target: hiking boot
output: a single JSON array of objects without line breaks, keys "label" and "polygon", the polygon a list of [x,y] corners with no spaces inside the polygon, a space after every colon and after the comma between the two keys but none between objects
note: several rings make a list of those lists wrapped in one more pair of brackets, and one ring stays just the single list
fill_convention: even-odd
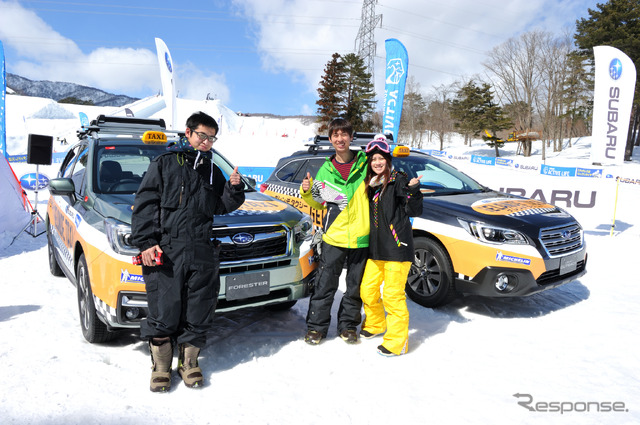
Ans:
[{"label": "hiking boot", "polygon": [[167,338],[151,338],[149,341],[149,345],[152,362],[152,371],[150,383],[150,390],[153,392],[164,392],[169,391],[171,384],[171,366],[173,355],[173,345],[170,338],[166,337]]},{"label": "hiking boot", "polygon": [[397,355],[387,349],[382,345],[379,345],[377,348],[378,353],[383,356],[388,357],[392,357],[397,356]]},{"label": "hiking boot", "polygon": [[357,333],[355,329],[345,329],[347,330],[343,330],[340,334],[340,338],[341,336],[342,340],[349,344],[355,344],[358,342]]},{"label": "hiking boot", "polygon": [[319,344],[324,337],[321,332],[313,330],[309,330],[305,336],[304,339],[305,342],[311,345],[315,345]]},{"label": "hiking boot", "polygon": [[200,387],[203,385],[204,381],[201,368],[198,365],[198,357],[200,349],[190,344],[179,344],[179,358],[178,371],[186,386],[190,388]]},{"label": "hiking boot", "polygon": [[383,335],[383,333],[372,333],[368,331],[364,330],[361,330],[360,333],[359,332],[361,338],[366,339],[370,339],[379,336]]}]

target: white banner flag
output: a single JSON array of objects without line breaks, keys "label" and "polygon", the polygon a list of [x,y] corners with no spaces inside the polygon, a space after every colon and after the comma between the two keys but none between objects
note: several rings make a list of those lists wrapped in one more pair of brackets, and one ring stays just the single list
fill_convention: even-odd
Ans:
[{"label": "white banner flag", "polygon": [[634,64],[628,56],[618,49],[608,46],[595,46],[594,50],[595,62],[595,77],[591,159],[592,163],[605,164],[623,164],[624,156],[630,120],[636,80],[636,70]]},{"label": "white banner flag", "polygon": [[176,99],[174,73],[174,67],[172,59],[168,49],[163,40],[159,38],[155,38],[158,60],[160,69],[160,73],[164,97],[167,110],[167,122],[165,123],[168,129],[173,129],[176,124]]}]

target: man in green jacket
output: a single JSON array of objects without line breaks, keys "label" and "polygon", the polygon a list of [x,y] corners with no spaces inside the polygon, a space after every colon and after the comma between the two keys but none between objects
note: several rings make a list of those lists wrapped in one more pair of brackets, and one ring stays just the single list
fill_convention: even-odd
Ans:
[{"label": "man in green jacket", "polygon": [[357,327],[361,324],[361,310],[360,285],[368,255],[369,237],[369,204],[364,182],[367,168],[367,159],[364,151],[351,151],[349,147],[353,139],[353,128],[347,120],[338,118],[331,121],[328,131],[329,139],[336,153],[327,159],[313,180],[308,172],[300,187],[301,196],[312,208],[326,210],[323,222],[324,233],[320,251],[319,267],[314,286],[310,297],[305,342],[315,345],[327,336],[331,318],[331,309],[345,260],[347,269],[346,288],[339,307],[337,328],[341,338],[348,343],[357,343],[358,339]]}]

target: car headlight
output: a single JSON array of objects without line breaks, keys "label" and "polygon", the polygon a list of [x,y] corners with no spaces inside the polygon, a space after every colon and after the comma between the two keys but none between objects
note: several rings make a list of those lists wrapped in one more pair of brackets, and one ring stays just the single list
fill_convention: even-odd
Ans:
[{"label": "car headlight", "polygon": [[300,242],[304,240],[310,240],[313,234],[313,225],[310,215],[304,214],[302,219],[297,223],[294,229],[297,241]]},{"label": "car headlight", "polygon": [[111,248],[117,253],[125,255],[137,255],[140,251],[137,247],[130,245],[131,226],[123,222],[121,222],[111,218],[104,219],[105,232]]},{"label": "car headlight", "polygon": [[520,232],[514,230],[492,226],[480,222],[463,220],[465,219],[458,218],[459,224],[473,236],[480,241],[492,244],[529,244],[527,237]]}]

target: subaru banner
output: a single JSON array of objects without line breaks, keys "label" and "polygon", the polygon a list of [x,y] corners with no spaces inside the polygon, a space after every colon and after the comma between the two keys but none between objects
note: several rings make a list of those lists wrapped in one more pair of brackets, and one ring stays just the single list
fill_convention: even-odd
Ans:
[{"label": "subaru banner", "polygon": [[614,164],[623,164],[636,81],[636,71],[634,63],[625,53],[613,47],[607,46],[595,46],[594,50],[595,64],[595,79],[593,113],[591,161],[595,164]]}]

